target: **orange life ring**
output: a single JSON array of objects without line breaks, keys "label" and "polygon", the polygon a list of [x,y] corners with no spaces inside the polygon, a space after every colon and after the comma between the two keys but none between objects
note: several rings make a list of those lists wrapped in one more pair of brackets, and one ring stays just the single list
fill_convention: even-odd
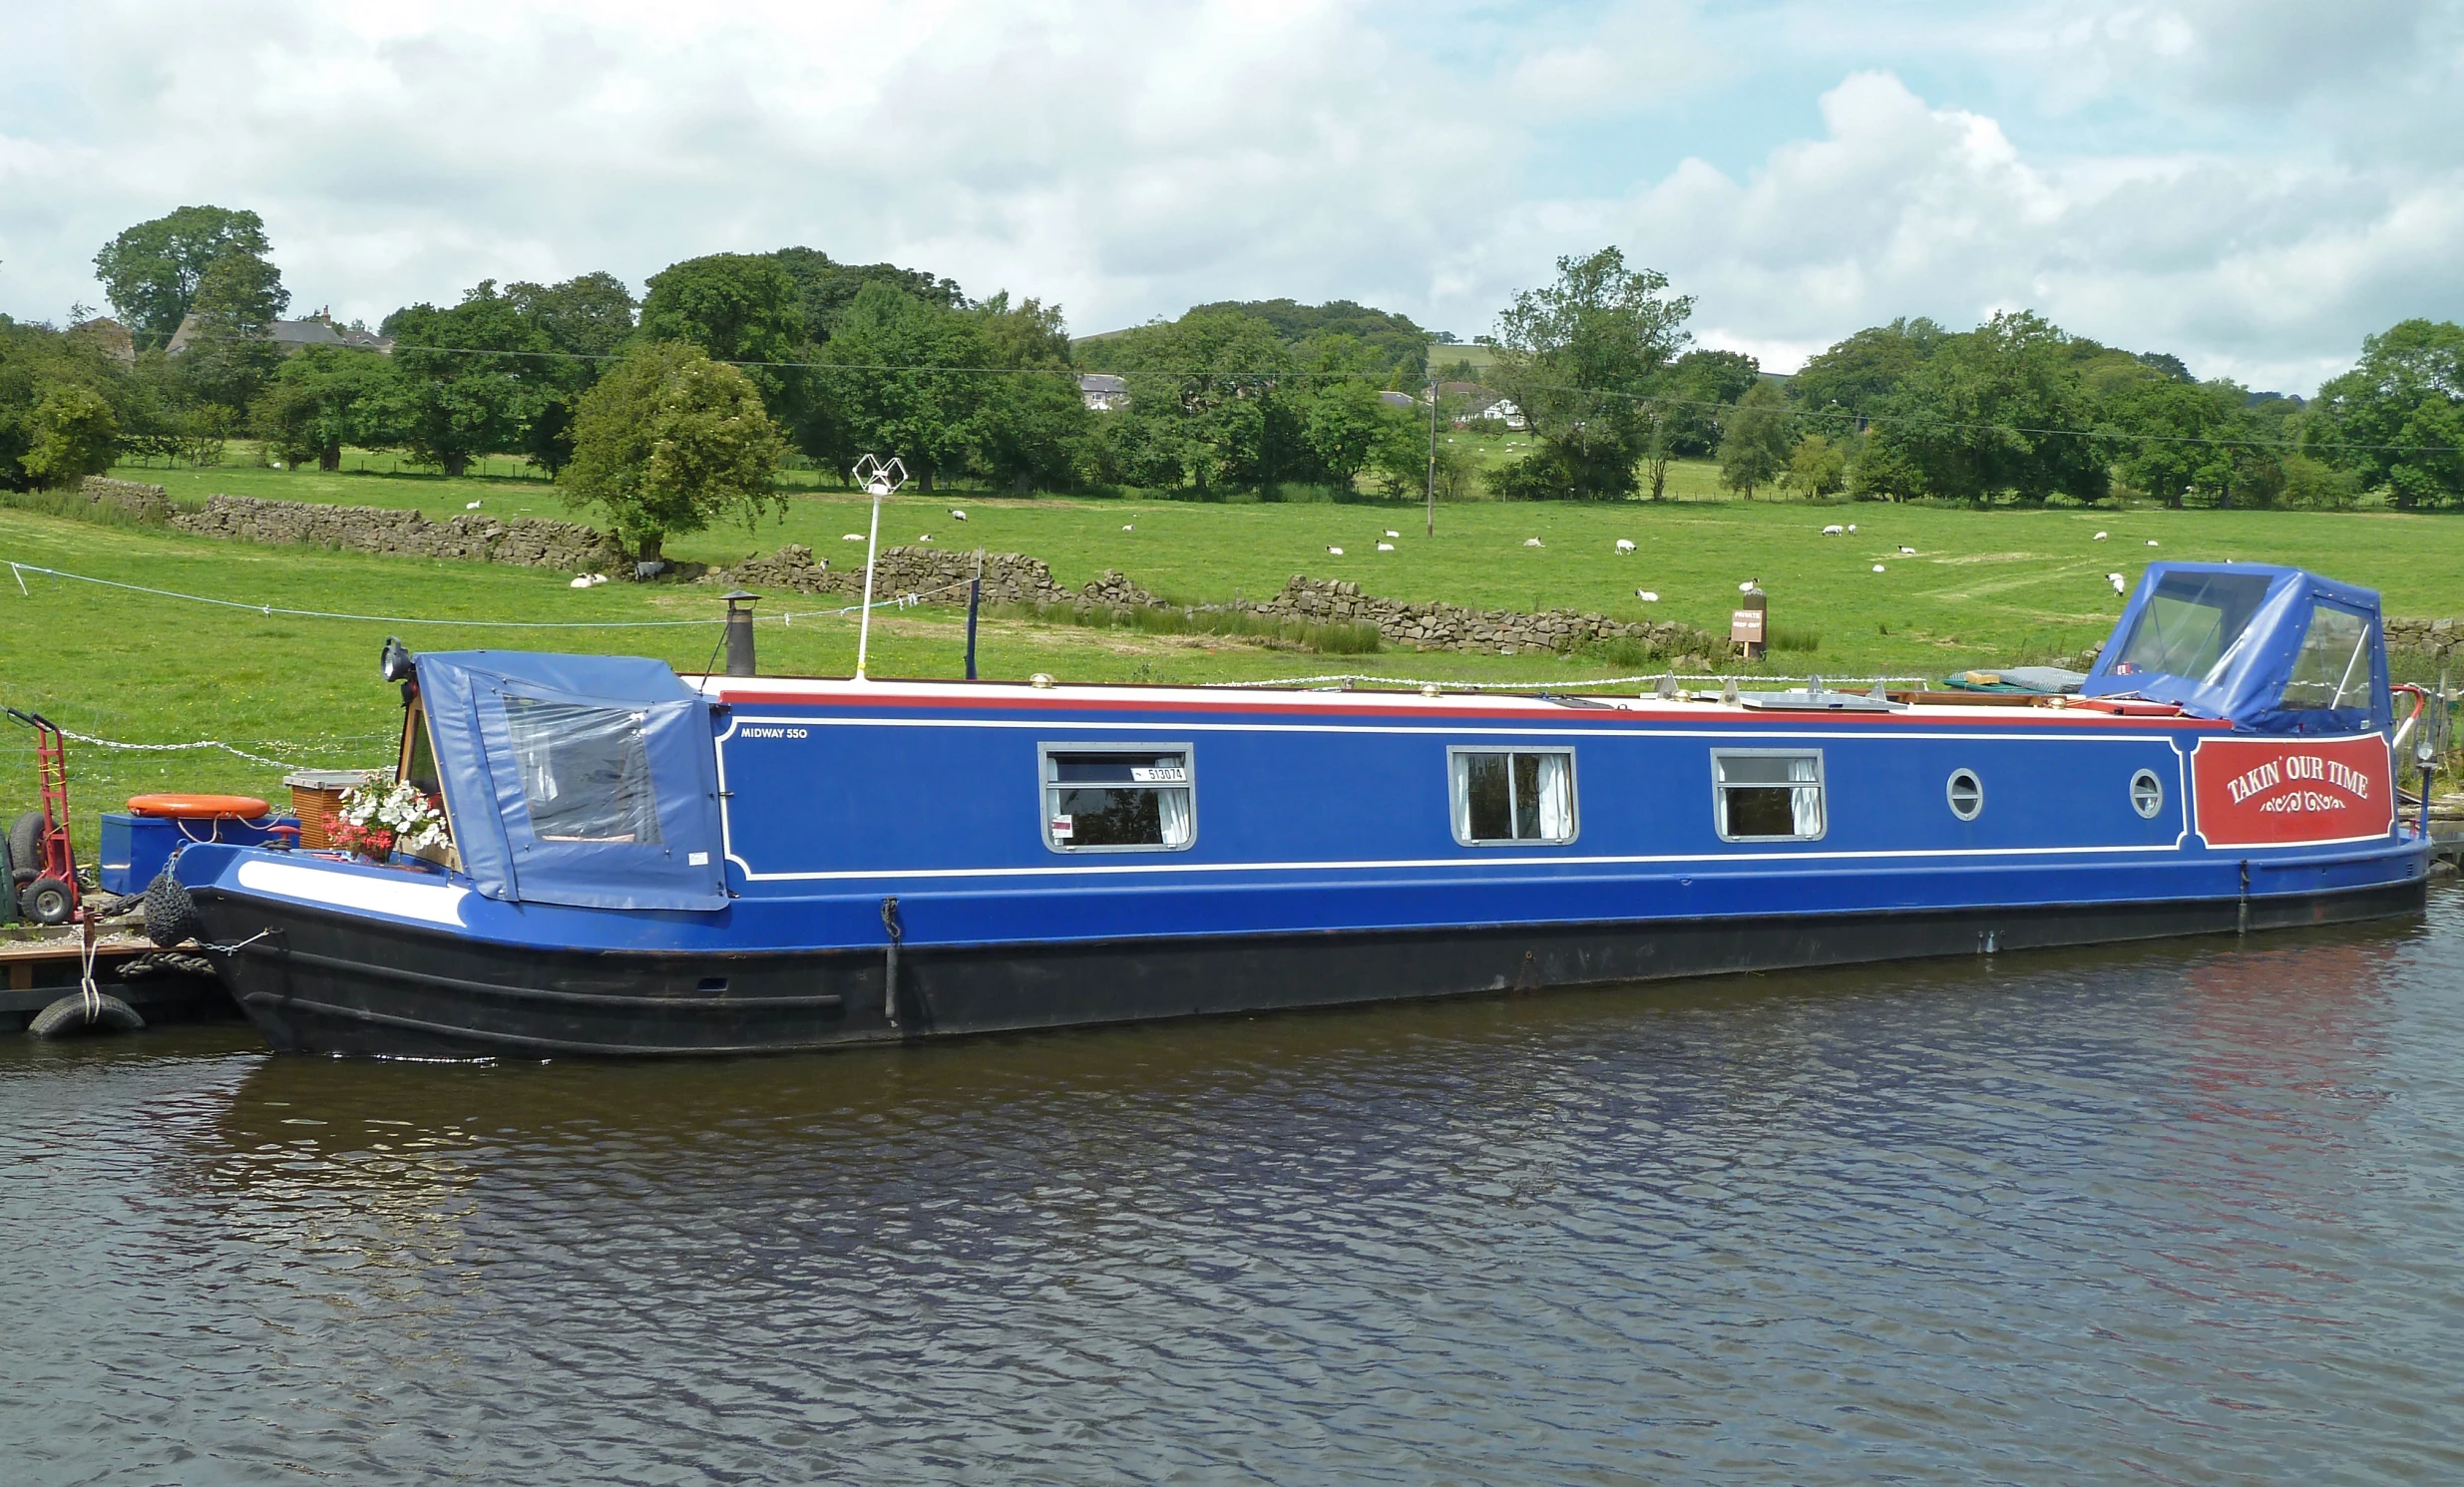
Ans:
[{"label": "orange life ring", "polygon": [[132,797],[128,808],[135,815],[179,819],[209,819],[234,818],[257,821],[269,814],[267,803],[258,798],[213,794],[155,794]]}]

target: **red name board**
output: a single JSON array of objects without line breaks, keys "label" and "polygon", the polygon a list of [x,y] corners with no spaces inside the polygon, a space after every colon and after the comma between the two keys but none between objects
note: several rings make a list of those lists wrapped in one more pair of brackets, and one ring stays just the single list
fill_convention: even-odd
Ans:
[{"label": "red name board", "polygon": [[2395,813],[2391,755],[2383,736],[2371,734],[2337,739],[2202,739],[2192,758],[2199,835],[2211,846],[2283,845],[2383,838],[2392,828]]}]

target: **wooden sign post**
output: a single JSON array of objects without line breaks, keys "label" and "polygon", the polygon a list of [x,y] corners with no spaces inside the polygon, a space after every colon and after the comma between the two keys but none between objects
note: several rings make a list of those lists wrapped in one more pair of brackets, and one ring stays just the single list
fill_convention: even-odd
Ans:
[{"label": "wooden sign post", "polygon": [[1732,611],[1731,642],[1743,659],[1760,660],[1767,653],[1767,624],[1768,596],[1758,586],[1744,591],[1737,607]]}]

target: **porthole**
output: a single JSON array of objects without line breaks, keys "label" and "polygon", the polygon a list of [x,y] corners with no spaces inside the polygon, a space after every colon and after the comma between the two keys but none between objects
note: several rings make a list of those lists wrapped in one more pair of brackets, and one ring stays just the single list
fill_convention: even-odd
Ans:
[{"label": "porthole", "polygon": [[2130,796],[2133,807],[2142,818],[2154,820],[2164,807],[2165,793],[2161,779],[2152,770],[2142,769],[2133,776],[2130,785]]},{"label": "porthole", "polygon": [[1946,786],[1946,794],[1950,810],[1961,821],[1974,821],[1981,813],[1984,802],[1983,786],[1974,771],[1962,768],[1954,771],[1949,777]]}]

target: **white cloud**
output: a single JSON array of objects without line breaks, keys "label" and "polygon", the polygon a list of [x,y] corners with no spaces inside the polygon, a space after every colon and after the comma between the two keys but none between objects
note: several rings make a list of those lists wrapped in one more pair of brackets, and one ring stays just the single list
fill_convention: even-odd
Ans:
[{"label": "white cloud", "polygon": [[635,283],[683,255],[804,242],[857,261],[887,258],[1064,303],[1078,329],[1102,329],[1227,296],[1356,297],[1469,335],[1557,255],[1616,242],[1698,295],[1701,336],[1785,364],[1864,324],[1914,312],[1964,324],[1999,306],[2028,305],[2101,340],[2177,351],[2202,371],[2303,389],[2402,314],[2464,315],[2452,261],[2464,186],[2457,104],[2464,10],[2455,0],[2366,0],[2366,11],[2185,0],[1981,13],[1946,6],[1843,18],[1826,6],[1707,10],[1661,0],[1529,14],[1477,6],[1406,17],[1328,0],[1091,8],[1061,0],[901,6],[419,2],[347,7],[278,0],[200,8],[128,1],[0,15],[0,310],[40,317],[98,297],[90,256],[120,226],[196,200],[259,209],[299,302],[375,319],[410,299],[450,299],[473,282],[611,269]]}]

